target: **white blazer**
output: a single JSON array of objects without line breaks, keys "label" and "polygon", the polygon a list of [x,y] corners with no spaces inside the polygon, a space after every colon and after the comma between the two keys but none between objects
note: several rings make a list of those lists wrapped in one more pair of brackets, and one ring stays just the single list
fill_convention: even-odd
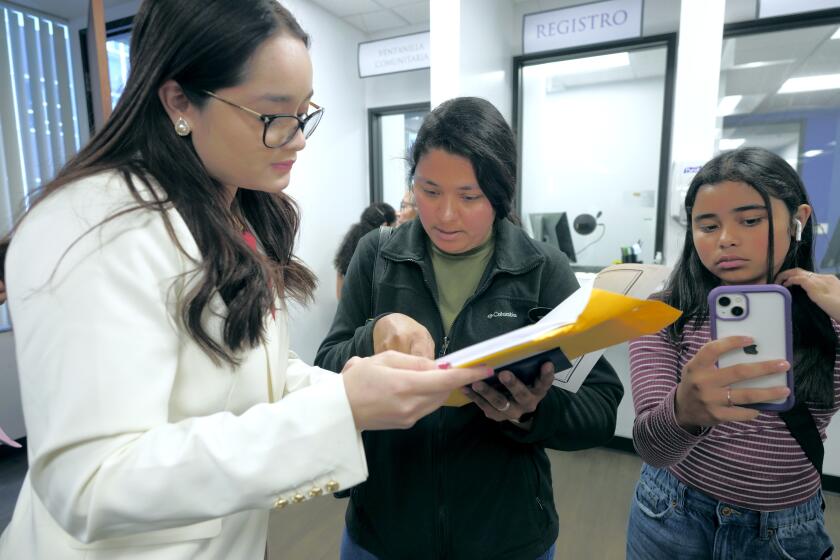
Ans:
[{"label": "white blazer", "polygon": [[[287,314],[282,310],[266,318],[266,344],[242,353],[239,368],[214,363],[180,326],[175,299],[196,280],[188,274],[196,266],[174,244],[159,213],[145,210],[131,212],[99,226],[104,219],[135,203],[120,175],[108,172],[71,184],[34,208],[15,235],[6,260],[6,279],[15,338],[30,465],[11,523],[0,538],[0,559],[260,559],[264,558],[269,511],[357,484],[368,476],[363,447],[352,417],[341,376],[302,363],[288,348]],[[167,212],[181,246],[198,259],[197,245],[180,215],[174,209]],[[226,306],[217,298],[205,318],[209,330],[219,341]]]}]

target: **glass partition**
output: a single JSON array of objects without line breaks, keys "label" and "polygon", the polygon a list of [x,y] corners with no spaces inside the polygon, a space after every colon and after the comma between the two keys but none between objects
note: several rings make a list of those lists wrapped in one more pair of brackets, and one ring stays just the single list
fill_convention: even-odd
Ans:
[{"label": "glass partition", "polygon": [[[652,263],[658,250],[657,221],[662,175],[662,155],[668,69],[668,44],[662,42],[607,52],[588,52],[572,56],[530,61],[522,68],[520,105],[521,123],[521,211],[523,223],[533,236],[562,247],[576,268],[598,270],[636,251],[635,260]],[[556,220],[559,230],[546,235],[542,216],[557,215],[564,214],[563,220]]]},{"label": "glass partition", "polygon": [[840,20],[830,23],[823,20],[819,24],[775,31],[746,30],[727,34],[723,42],[719,100],[719,151],[745,146],[764,147],[782,156],[800,173],[814,207],[816,220],[815,254],[818,271],[840,273],[840,160],[837,156],[837,144],[840,134]]}]

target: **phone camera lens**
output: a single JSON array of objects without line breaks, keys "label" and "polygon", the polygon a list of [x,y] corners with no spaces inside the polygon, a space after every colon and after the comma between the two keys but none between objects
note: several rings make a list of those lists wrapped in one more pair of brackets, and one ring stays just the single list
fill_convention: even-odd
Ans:
[{"label": "phone camera lens", "polygon": [[744,312],[743,308],[739,306],[734,306],[731,311],[733,316],[738,317],[742,316]]},{"label": "phone camera lens", "polygon": [[722,296],[724,297],[720,297],[718,301],[719,305],[723,306],[724,307],[729,306],[731,302],[730,298],[726,296]]}]

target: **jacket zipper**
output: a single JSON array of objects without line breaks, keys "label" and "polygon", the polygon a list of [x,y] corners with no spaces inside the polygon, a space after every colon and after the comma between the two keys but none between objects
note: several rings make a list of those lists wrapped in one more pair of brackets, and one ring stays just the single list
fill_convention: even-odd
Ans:
[{"label": "jacket zipper", "polygon": [[[436,473],[436,520],[434,549],[436,549],[436,557],[440,559],[445,558],[446,554],[445,547],[445,530],[446,518],[444,508],[441,501],[444,491],[442,455],[439,451],[443,445],[443,431],[445,410],[441,409],[438,413],[438,420],[434,435],[430,441],[430,452],[432,467],[432,472]],[[423,280],[436,306],[438,306],[437,292],[429,281],[425,271],[418,261],[411,259],[420,269]],[[441,344],[440,356],[444,356],[450,343],[449,337],[445,335]],[[438,309],[438,314],[440,330],[444,331],[442,318]]]},{"label": "jacket zipper", "polygon": [[[433,447],[433,456],[435,465],[439,462],[439,468],[434,469],[437,474],[436,498],[437,502],[437,558],[442,560],[448,557],[447,541],[448,537],[447,524],[447,512],[441,497],[446,495],[445,486],[445,465],[442,456],[437,452],[445,446],[445,423],[446,409],[442,408],[439,412],[437,427],[434,439],[436,443]],[[462,313],[475,298],[486,290],[490,283],[492,273],[475,293],[466,300],[461,310],[452,322],[450,333],[454,332]],[[440,347],[439,358],[447,354],[452,341],[450,335],[444,335]],[[433,289],[423,273],[425,284],[430,291],[436,304],[438,304],[436,293]],[[440,328],[443,332],[443,320],[438,311]]]},{"label": "jacket zipper", "polygon": [[[436,432],[430,451],[433,472],[437,473],[436,501],[437,505],[437,521],[435,545],[437,559],[443,559],[447,556],[445,547],[446,531],[446,511],[442,504],[441,498],[444,494],[444,481],[442,456],[438,451],[443,448],[444,440],[445,408],[440,410]],[[454,332],[456,326],[464,311],[474,299],[483,294],[489,286],[495,274],[491,272],[480,284],[476,292],[467,299],[452,324],[450,333]],[[425,271],[417,259],[399,259],[406,260],[414,263],[420,268],[424,283],[429,291],[435,304],[439,305],[436,291],[429,281]],[[438,357],[445,356],[451,344],[451,338],[448,334],[443,336]],[[537,267],[540,263],[536,263],[532,266],[517,272],[517,275],[524,274]],[[442,318],[438,309],[439,324],[441,332],[444,331]],[[541,501],[536,497],[538,507],[544,511]],[[438,464],[441,468],[435,468]]]},{"label": "jacket zipper", "polygon": [[[440,463],[440,468],[433,468],[433,472],[437,473],[436,499],[437,503],[437,520],[436,541],[437,557],[441,559],[446,558],[446,512],[440,497],[445,495],[444,466],[438,451],[443,448],[445,435],[444,430],[446,408],[439,410],[438,423],[435,436],[436,445],[432,445],[431,454],[433,467]],[[494,275],[490,273],[481,283],[478,289],[465,302],[461,310],[455,318],[450,329],[450,333],[454,332],[459,320],[469,305],[488,288]],[[438,305],[437,294],[428,280],[424,270],[418,261],[412,261],[420,266],[425,285],[431,294],[436,305]],[[439,357],[445,356],[451,343],[450,335],[444,335],[440,348]],[[438,311],[440,328],[443,333],[443,320]],[[537,502],[540,509],[544,509],[538,497]],[[539,265],[537,264],[522,272],[527,272]]]},{"label": "jacket zipper", "polygon": [[450,340],[448,336],[444,336],[439,357],[442,357],[446,355],[450,341]]}]

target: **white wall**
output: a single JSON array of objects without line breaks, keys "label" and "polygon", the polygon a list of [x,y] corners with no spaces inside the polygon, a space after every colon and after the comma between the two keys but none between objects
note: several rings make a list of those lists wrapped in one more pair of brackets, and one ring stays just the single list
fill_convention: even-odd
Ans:
[{"label": "white wall", "polygon": [[425,69],[417,70],[367,78],[363,79],[365,90],[365,107],[370,108],[379,108],[398,105],[420,103],[426,103],[430,101],[430,69]]},{"label": "white wall", "polygon": [[431,104],[435,107],[448,99],[456,97],[460,94],[460,38],[461,0],[430,0],[430,64],[431,68],[430,81]]},{"label": "white wall", "polygon": [[514,7],[509,0],[461,0],[460,37],[460,88],[459,95],[483,97],[495,105],[510,124],[512,109],[513,57],[518,51],[518,28],[511,24],[514,20]]},{"label": "white wall", "polygon": [[433,106],[456,96],[475,96],[487,99],[497,107],[507,121],[511,122],[512,108],[513,58],[517,53],[518,32],[514,23],[514,6],[511,0],[433,0],[431,4],[432,71],[431,75]]},{"label": "white wall", "polygon": [[300,235],[296,253],[318,276],[319,282],[314,304],[305,309],[292,306],[291,347],[308,363],[312,363],[319,344],[327,332],[336,308],[335,287],[335,272],[332,265],[334,253],[349,226],[357,220],[362,210],[368,203],[366,97],[365,85],[358,75],[356,59],[356,44],[367,39],[364,34],[306,0],[289,0],[284,3],[294,14],[312,39],[311,54],[313,62],[315,100],[326,108],[325,115],[315,134],[310,138],[295,167],[291,183],[287,191],[300,205],[302,218]]}]

